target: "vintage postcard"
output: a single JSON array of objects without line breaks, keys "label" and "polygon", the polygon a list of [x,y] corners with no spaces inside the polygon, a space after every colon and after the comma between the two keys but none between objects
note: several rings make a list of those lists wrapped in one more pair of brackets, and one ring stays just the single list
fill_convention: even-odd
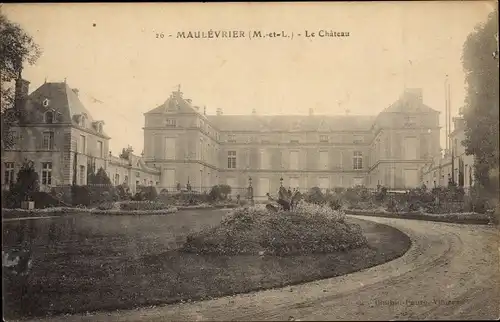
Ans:
[{"label": "vintage postcard", "polygon": [[3,316],[6,321],[134,321],[359,320],[496,319],[500,318],[499,223],[499,98],[498,1],[376,1],[372,2],[234,3],[104,3],[0,4],[2,244]]}]

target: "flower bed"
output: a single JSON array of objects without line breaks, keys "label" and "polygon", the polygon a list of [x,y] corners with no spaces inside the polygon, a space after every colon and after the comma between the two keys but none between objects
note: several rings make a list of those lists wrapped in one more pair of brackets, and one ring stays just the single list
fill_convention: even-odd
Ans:
[{"label": "flower bed", "polygon": [[346,210],[346,214],[361,215],[373,216],[377,217],[398,218],[421,220],[452,223],[475,224],[488,224],[492,223],[492,218],[490,215],[470,212],[439,214],[432,214],[419,211],[415,212],[401,212],[397,213],[384,211],[379,209],[374,211],[355,209]]},{"label": "flower bed", "polygon": [[332,210],[328,207],[302,203],[293,211],[273,213],[266,210],[263,205],[253,207],[239,208],[227,215],[222,221],[220,225],[188,236],[182,250],[186,252],[197,253],[213,253],[221,255],[254,254],[270,254],[279,256],[297,254],[326,253],[351,249],[365,246],[368,242],[363,235],[359,225],[346,223],[344,212]]},{"label": "flower bed", "polygon": [[121,208],[109,208],[107,204],[101,209],[97,208],[61,207],[38,209],[29,210],[19,209],[2,209],[2,216],[5,218],[34,217],[42,217],[50,215],[80,214],[80,213],[117,215],[124,214],[144,215],[153,214],[167,214],[179,211],[176,207],[164,206],[160,209],[136,209],[124,210]]},{"label": "flower bed", "polygon": [[179,210],[175,207],[171,207],[167,208],[154,210],[128,210],[114,209],[106,210],[92,209],[90,213],[92,214],[107,215],[158,215],[174,213],[178,211]]}]

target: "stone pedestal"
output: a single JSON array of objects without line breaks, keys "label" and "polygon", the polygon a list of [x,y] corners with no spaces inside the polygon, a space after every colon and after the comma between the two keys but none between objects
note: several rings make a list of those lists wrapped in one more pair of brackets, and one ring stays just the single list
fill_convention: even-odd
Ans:
[{"label": "stone pedestal", "polygon": [[34,209],[35,205],[34,201],[22,201],[21,204],[21,209],[31,210]]}]

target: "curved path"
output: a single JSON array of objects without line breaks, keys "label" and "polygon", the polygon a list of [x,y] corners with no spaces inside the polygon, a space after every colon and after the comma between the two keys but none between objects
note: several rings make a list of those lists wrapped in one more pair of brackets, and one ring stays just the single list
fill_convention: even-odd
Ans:
[{"label": "curved path", "polygon": [[465,225],[398,219],[351,216],[394,226],[410,236],[413,245],[406,254],[391,262],[352,274],[295,286],[193,303],[178,304],[109,313],[99,313],[89,316],[76,315],[47,319],[51,321],[130,321],[231,320],[386,320],[421,319],[495,319],[500,317],[499,233],[496,226]]}]

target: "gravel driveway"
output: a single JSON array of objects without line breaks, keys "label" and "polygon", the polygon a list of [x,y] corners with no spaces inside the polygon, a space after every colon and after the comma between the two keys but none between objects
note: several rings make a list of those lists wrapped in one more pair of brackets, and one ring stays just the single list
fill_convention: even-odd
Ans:
[{"label": "gravel driveway", "polygon": [[391,262],[352,274],[296,286],[194,303],[179,304],[110,313],[101,313],[91,316],[74,316],[51,318],[50,321],[145,321],[200,320],[370,320],[437,319],[495,319],[500,317],[499,270],[499,230],[493,226],[465,225],[398,219],[351,216],[394,226],[409,235],[412,240],[412,247],[405,255]]}]

